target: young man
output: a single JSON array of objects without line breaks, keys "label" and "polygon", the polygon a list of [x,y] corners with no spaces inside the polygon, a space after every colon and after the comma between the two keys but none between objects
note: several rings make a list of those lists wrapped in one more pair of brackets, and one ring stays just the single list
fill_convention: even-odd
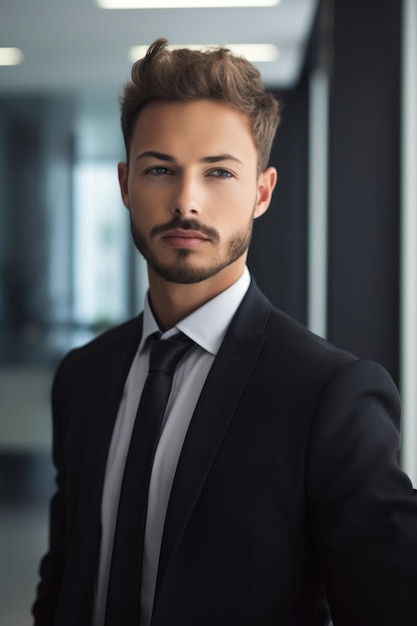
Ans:
[{"label": "young man", "polygon": [[[57,373],[53,387],[54,449],[58,490],[52,502],[50,548],[41,565],[41,580],[33,610],[36,626],[277,626],[324,626],[330,622],[329,609],[335,626],[409,626],[417,624],[417,499],[411,483],[397,465],[400,408],[396,389],[386,372],[375,363],[361,361],[321,340],[276,309],[260,294],[245,265],[253,221],[267,210],[277,177],[275,169],[266,165],[279,117],[278,105],[262,85],[258,71],[223,48],[212,52],[168,51],[164,40],[158,40],[134,67],[122,101],[122,122],[128,161],[118,166],[122,199],[129,212],[134,243],[148,263],[149,287],[143,314],[66,356]],[[145,452],[137,453],[136,431],[147,421],[137,404],[144,401],[151,346],[169,341],[179,331],[194,342],[177,365],[148,479],[144,476]],[[148,340],[157,332],[162,335],[158,342]]]}]

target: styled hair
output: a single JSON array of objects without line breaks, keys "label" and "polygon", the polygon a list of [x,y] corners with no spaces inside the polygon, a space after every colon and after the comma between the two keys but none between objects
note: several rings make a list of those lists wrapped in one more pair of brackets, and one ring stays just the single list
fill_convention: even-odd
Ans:
[{"label": "styled hair", "polygon": [[139,113],[146,103],[157,100],[188,102],[205,99],[226,104],[248,116],[254,143],[258,153],[258,170],[262,171],[267,167],[272,144],[280,119],[280,105],[273,95],[265,89],[259,71],[244,58],[232,54],[229,49],[222,47],[201,51],[184,48],[170,51],[167,47],[167,39],[160,38],[153,42],[148,49],[145,57],[134,63],[131,74],[131,81],[126,84],[121,101],[121,124],[128,159],[134,126]]}]

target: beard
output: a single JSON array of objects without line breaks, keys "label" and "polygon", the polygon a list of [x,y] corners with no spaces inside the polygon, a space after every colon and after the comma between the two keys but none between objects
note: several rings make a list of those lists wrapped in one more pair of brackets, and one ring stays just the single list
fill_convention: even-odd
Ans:
[{"label": "beard", "polygon": [[[130,224],[132,236],[136,248],[156,274],[160,277],[169,282],[180,284],[189,284],[198,283],[210,278],[239,259],[247,250],[251,241],[253,225],[253,217],[246,226],[229,238],[207,266],[201,267],[192,266],[192,256],[196,254],[195,250],[187,248],[179,248],[175,250],[176,258],[174,263],[164,263],[158,259],[157,253],[153,250],[145,235],[133,221],[130,216]],[[150,237],[175,229],[192,230],[198,231],[210,239],[211,244],[220,244],[220,236],[217,230],[205,226],[195,219],[183,219],[176,215],[170,222],[153,228]]]}]

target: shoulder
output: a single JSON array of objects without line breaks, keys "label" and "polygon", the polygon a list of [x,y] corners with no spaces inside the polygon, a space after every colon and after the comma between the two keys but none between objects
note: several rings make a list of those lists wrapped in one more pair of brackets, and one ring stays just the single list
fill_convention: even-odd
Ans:
[{"label": "shoulder", "polygon": [[239,308],[231,326],[231,330],[238,340],[257,335],[265,336],[268,344],[275,348],[278,343],[282,350],[287,350],[293,353],[298,350],[317,352],[321,354],[335,353],[349,360],[356,358],[347,352],[340,349],[313,333],[304,325],[273,305],[269,300],[260,290],[252,278],[250,286]]},{"label": "shoulder", "polygon": [[277,308],[271,306],[270,312],[266,326],[265,331],[267,335],[269,345],[275,349],[279,348],[282,353],[293,358],[298,359],[333,361],[338,362],[342,365],[358,359],[354,354],[335,345],[326,339],[317,335],[305,326]]},{"label": "shoulder", "polygon": [[395,386],[390,376],[382,366],[372,361],[360,359],[354,354],[337,346],[316,334],[281,310],[273,306],[254,284],[249,295],[253,319],[258,316],[257,330],[263,337],[262,362],[274,376],[278,373],[283,379],[301,384],[314,385],[324,388],[332,381],[331,388],[339,390],[335,393],[340,393],[341,387],[350,388],[361,388],[365,385],[375,386],[375,381],[384,387],[396,392]]},{"label": "shoulder", "polygon": [[355,355],[338,347],[327,340],[315,334],[304,325],[273,305],[257,287],[254,282],[248,292],[246,300],[242,302],[242,309],[246,309],[246,321],[250,316],[251,322],[247,322],[247,328],[252,322],[252,328],[264,339],[264,354],[275,360],[283,361],[288,365],[294,364],[300,372],[304,369],[314,369],[328,365],[337,369],[357,359]]},{"label": "shoulder", "polygon": [[[331,422],[336,414],[347,414],[360,403],[367,406],[367,415],[375,415],[381,411],[390,417],[390,421],[398,430],[401,410],[398,390],[392,378],[385,368],[378,363],[368,359],[359,358],[355,355],[334,345],[330,342],[316,335],[305,327],[282,312],[272,307],[267,328],[267,350],[276,355],[279,351],[286,364],[285,369],[289,377],[321,388],[321,397],[317,406],[318,412],[331,417]],[[371,405],[379,408],[373,412],[369,410]]]},{"label": "shoulder", "polygon": [[89,374],[93,370],[101,367],[103,364],[118,360],[122,356],[129,354],[133,357],[138,347],[140,341],[142,330],[142,315],[139,316],[110,329],[102,333],[84,345],[73,349],[67,353],[60,363],[56,373],[56,379],[63,373],[77,372],[79,378],[82,373]]}]

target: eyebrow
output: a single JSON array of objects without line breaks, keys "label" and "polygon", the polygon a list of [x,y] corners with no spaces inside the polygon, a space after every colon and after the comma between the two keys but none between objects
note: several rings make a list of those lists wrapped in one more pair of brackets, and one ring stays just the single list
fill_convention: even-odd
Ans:
[{"label": "eyebrow", "polygon": [[[171,155],[151,150],[149,150],[139,154],[136,158],[136,162],[141,159],[149,157],[168,162],[175,162],[175,158]],[[232,161],[243,164],[241,160],[228,153],[224,154],[202,157],[199,162],[206,163],[216,163],[224,161]]]},{"label": "eyebrow", "polygon": [[170,155],[156,151],[149,150],[144,152],[140,154],[136,157],[136,161],[140,160],[141,159],[149,157],[164,161],[173,162],[175,161],[174,157]]}]

